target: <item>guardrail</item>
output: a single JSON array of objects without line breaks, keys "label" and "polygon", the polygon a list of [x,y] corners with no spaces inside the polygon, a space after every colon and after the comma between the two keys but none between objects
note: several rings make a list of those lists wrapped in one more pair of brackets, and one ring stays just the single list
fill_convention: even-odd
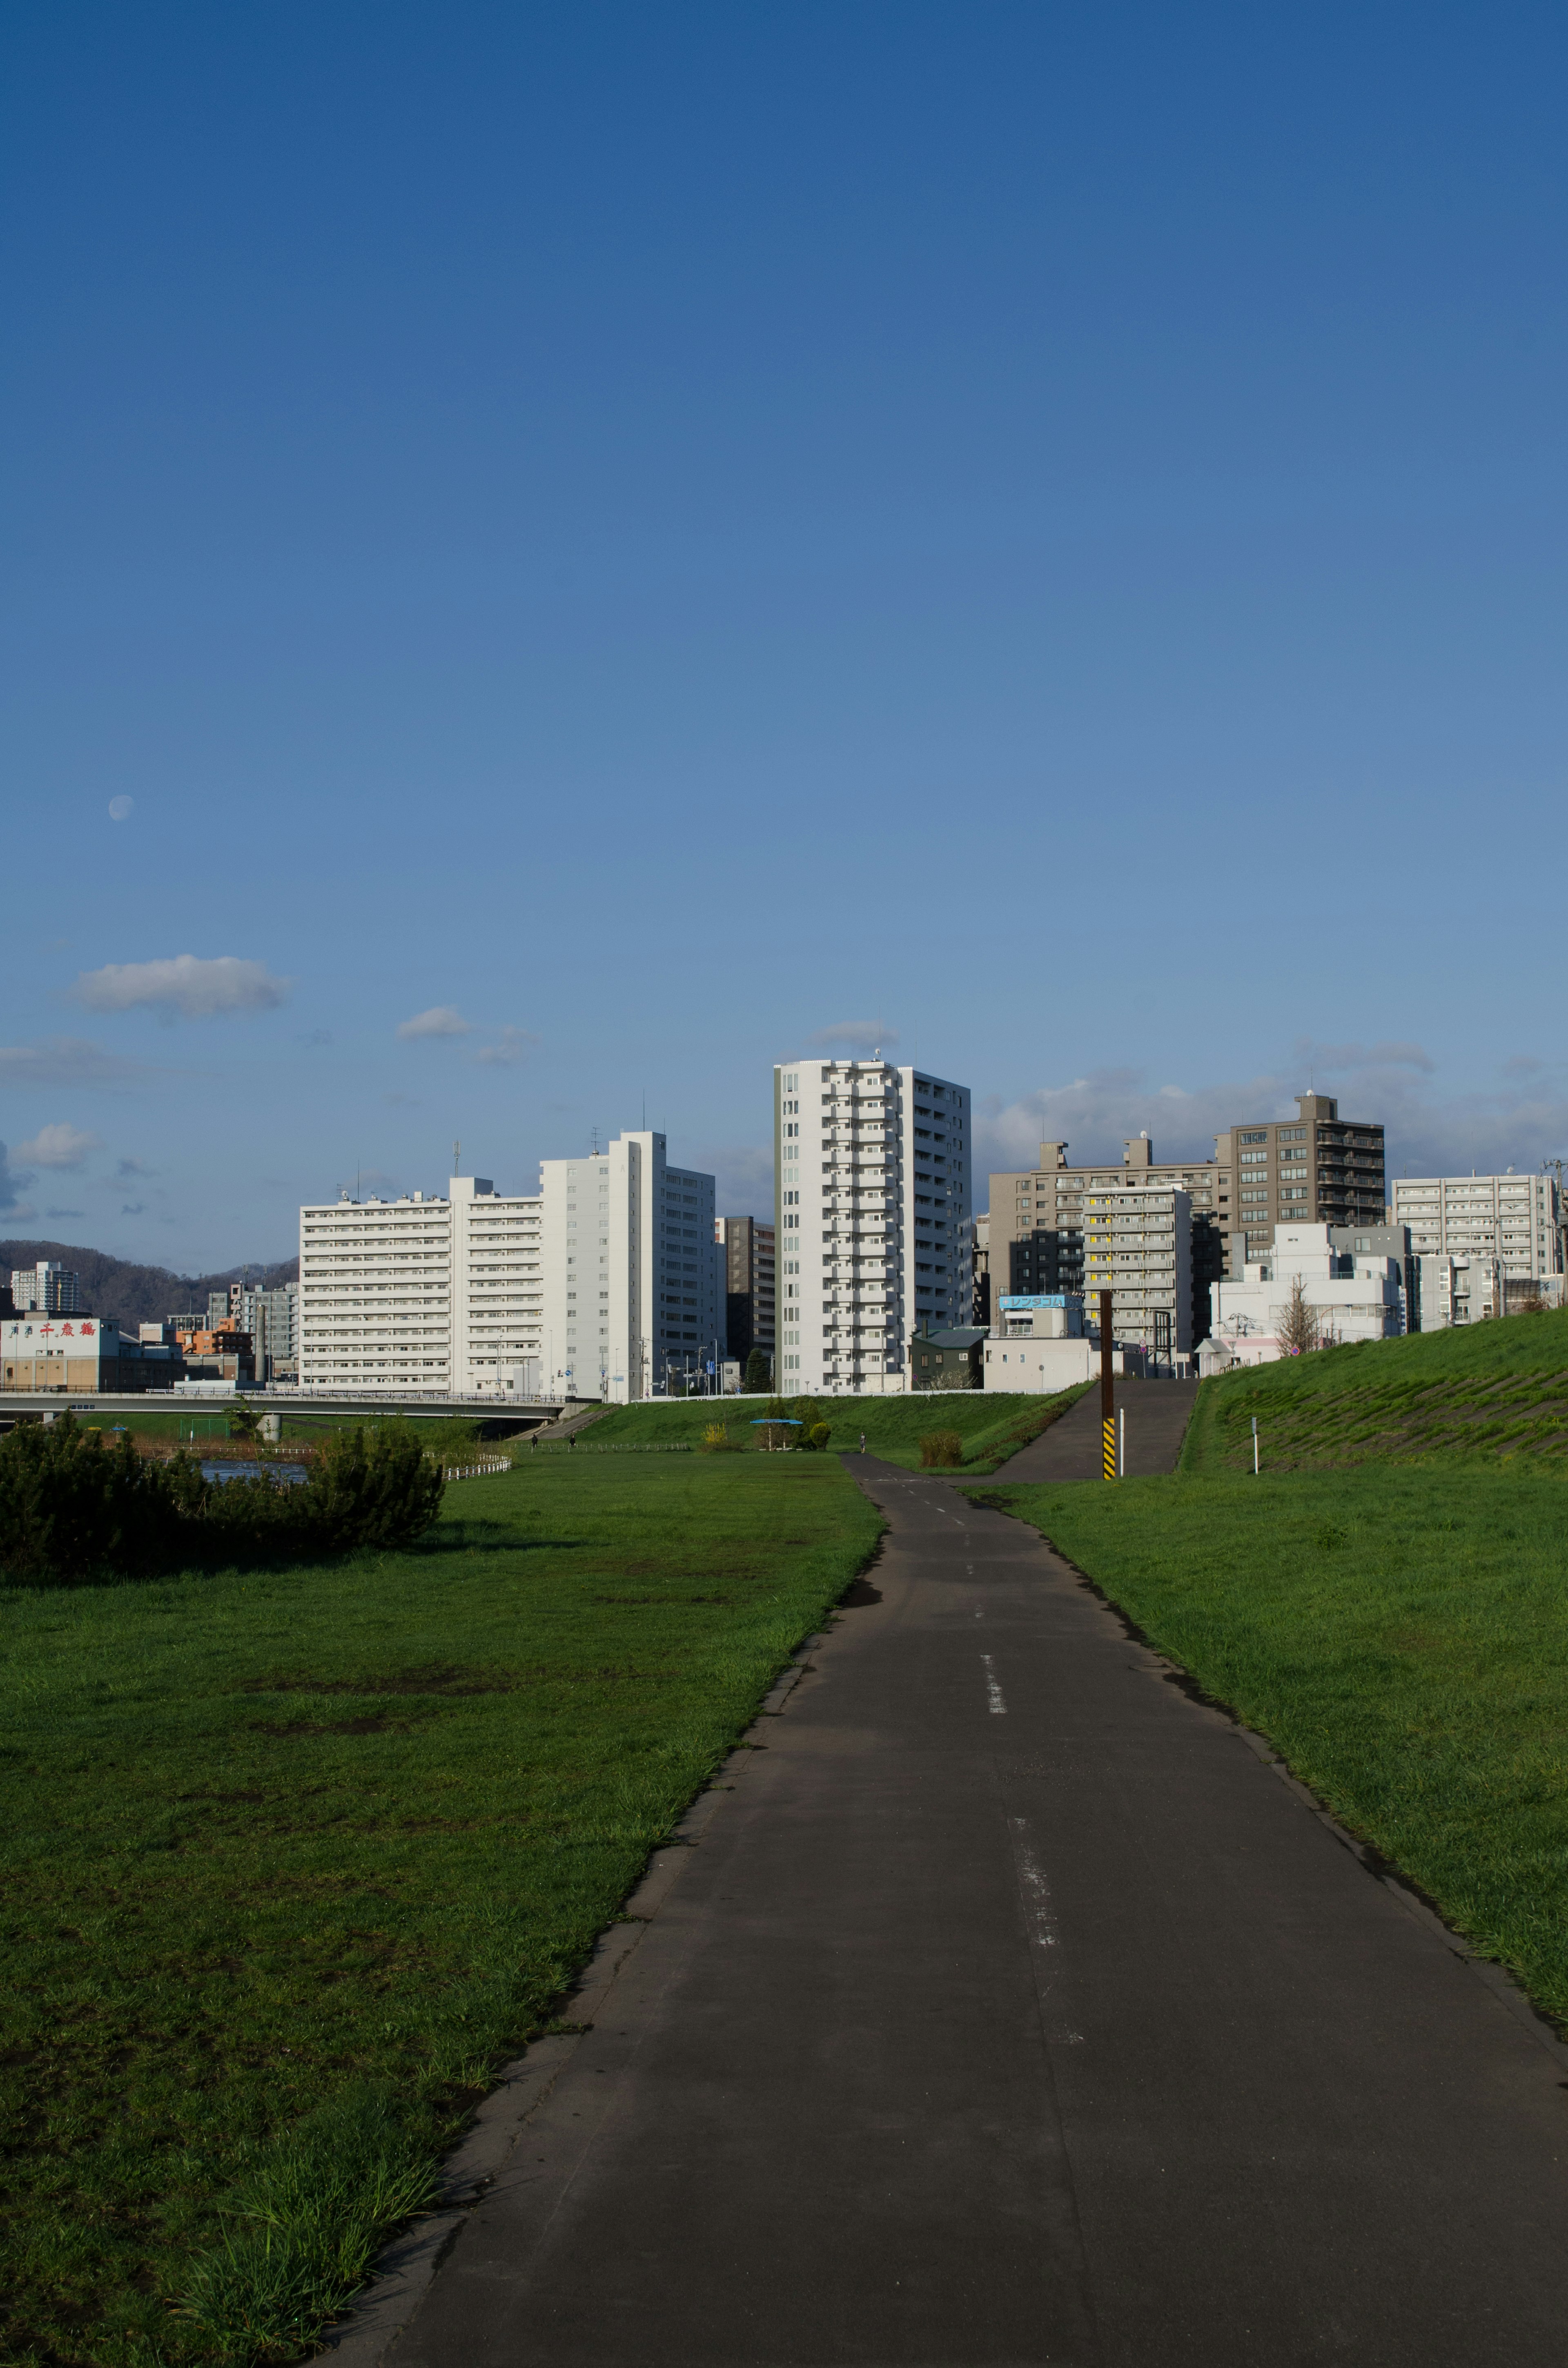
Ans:
[{"label": "guardrail", "polygon": [[445,1476],[448,1480],[459,1480],[511,1471],[514,1467],[509,1459],[489,1459],[474,1464],[460,1466],[443,1466]]}]

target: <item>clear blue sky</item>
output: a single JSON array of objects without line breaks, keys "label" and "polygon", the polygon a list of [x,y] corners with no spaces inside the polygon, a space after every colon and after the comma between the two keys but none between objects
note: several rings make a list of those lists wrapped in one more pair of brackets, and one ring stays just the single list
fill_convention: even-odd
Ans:
[{"label": "clear blue sky", "polygon": [[383,1189],[437,1186],[451,1151],[506,1186],[647,1111],[679,1158],[718,1167],[722,1206],[767,1210],[770,1063],[879,1022],[885,1044],[972,1086],[982,1166],[1051,1133],[1095,1157],[1139,1125],[1176,1153],[1315,1082],[1390,1125],[1393,1166],[1525,1164],[1568,1150],[1562,1026],[1568,361],[1563,292],[1568,18],[1551,7],[472,6],[19,5],[0,32],[6,785],[1,1231],[62,1236],[190,1269],[291,1250],[298,1204],[362,1173]]}]

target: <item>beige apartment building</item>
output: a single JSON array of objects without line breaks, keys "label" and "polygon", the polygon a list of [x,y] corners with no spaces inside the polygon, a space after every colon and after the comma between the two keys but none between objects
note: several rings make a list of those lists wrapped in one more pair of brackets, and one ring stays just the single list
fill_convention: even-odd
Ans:
[{"label": "beige apartment building", "polygon": [[1225,1274],[1238,1281],[1248,1258],[1256,1258],[1272,1241],[1276,1224],[1381,1225],[1386,1207],[1384,1131],[1380,1123],[1340,1120],[1336,1099],[1314,1093],[1297,1096],[1298,1118],[1289,1121],[1261,1121],[1231,1128],[1216,1137],[1216,1203],[1227,1248]]},{"label": "beige apartment building", "polygon": [[[1187,1304],[1174,1332],[1182,1353],[1207,1335],[1210,1284],[1225,1271],[1214,1162],[1156,1163],[1148,1135],[1125,1140],[1122,1162],[1069,1167],[1066,1142],[1041,1143],[1037,1170],[992,1173],[986,1234],[989,1320],[995,1326],[1003,1296],[1081,1292],[1104,1285],[1088,1281],[1086,1221],[1101,1219],[1100,1198],[1132,1184],[1185,1197],[1188,1239],[1183,1253]],[[1119,1306],[1115,1327],[1122,1333]]]}]

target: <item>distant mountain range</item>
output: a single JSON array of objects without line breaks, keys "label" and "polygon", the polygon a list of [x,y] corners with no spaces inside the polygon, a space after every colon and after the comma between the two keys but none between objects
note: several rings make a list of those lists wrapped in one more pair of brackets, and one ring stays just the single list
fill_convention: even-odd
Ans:
[{"label": "distant mountain range", "polygon": [[40,1259],[56,1260],[79,1277],[84,1311],[112,1319],[127,1329],[193,1310],[205,1315],[209,1294],[241,1280],[270,1286],[298,1278],[298,1259],[233,1268],[197,1277],[182,1277],[162,1267],[134,1263],[74,1245],[48,1240],[0,1240],[0,1281],[8,1282],[12,1269],[35,1266]]}]

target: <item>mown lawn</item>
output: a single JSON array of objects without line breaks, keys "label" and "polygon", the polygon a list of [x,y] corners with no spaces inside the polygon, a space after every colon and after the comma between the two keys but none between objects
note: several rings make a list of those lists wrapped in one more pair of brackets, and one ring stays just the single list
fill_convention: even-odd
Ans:
[{"label": "mown lawn", "polygon": [[1484,1953],[1510,1965],[1541,2005],[1568,2028],[1568,1472],[1553,1457],[1243,1475],[1188,1474],[1108,1486],[993,1488],[983,1497],[1035,1524],[1204,1688],[1269,1741],[1337,1816],[1411,1877]]},{"label": "mown lawn", "polygon": [[[963,1440],[965,1468],[987,1471],[1042,1430],[1083,1393],[1075,1389],[1052,1396],[962,1392],[864,1398],[827,1395],[812,1401],[830,1428],[829,1453],[858,1451],[863,1431],[869,1454],[912,1468],[919,1468],[921,1439],[938,1431],[957,1431]],[[744,1450],[755,1447],[762,1435],[756,1427],[771,1401],[761,1398],[651,1401],[615,1409],[581,1431],[577,1451],[700,1443],[709,1426],[722,1422],[733,1445]],[[519,1441],[513,1451],[523,1459],[567,1450],[532,1450]],[[787,1412],[793,1409],[793,1399],[780,1399]]]},{"label": "mown lawn", "polygon": [[[835,1457],[552,1458],[450,1488],[440,1526],[415,1550],[333,1566],[0,1594],[4,1916],[0,2055],[7,2174],[0,2275],[9,2362],[167,2364],[256,2356],[255,2234],[222,2207],[241,2190],[331,2192],[335,2148],[375,2148],[395,2123],[390,2160],[427,2162],[504,2059],[546,2023],[597,1933],[752,1713],[762,1691],[872,1550],[881,1522]],[[208,2294],[208,2324],[178,2311],[193,2291]],[[227,2228],[240,2264],[216,2275]]]}]

